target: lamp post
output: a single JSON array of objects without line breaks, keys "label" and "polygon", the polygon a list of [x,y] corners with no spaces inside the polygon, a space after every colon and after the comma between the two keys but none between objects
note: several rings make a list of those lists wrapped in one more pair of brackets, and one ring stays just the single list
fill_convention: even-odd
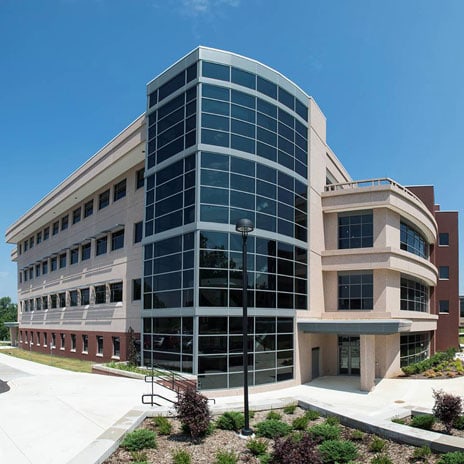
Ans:
[{"label": "lamp post", "polygon": [[243,271],[242,280],[242,302],[243,308],[242,319],[243,349],[244,393],[244,426],[241,431],[242,436],[247,437],[253,434],[253,432],[249,425],[249,412],[248,389],[248,319],[247,308],[248,304],[247,291],[248,284],[247,271],[247,240],[248,234],[254,230],[254,226],[251,220],[244,218],[237,220],[236,227],[236,231],[242,233],[242,267]]}]

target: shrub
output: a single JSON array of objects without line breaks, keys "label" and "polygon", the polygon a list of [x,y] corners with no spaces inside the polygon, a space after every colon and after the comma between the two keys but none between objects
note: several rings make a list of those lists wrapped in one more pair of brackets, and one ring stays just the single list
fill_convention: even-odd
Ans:
[{"label": "shrub", "polygon": [[357,458],[358,454],[357,450],[354,444],[349,441],[345,440],[328,440],[319,445],[319,451],[322,457],[323,463],[346,463]]},{"label": "shrub", "polygon": [[317,411],[313,410],[306,410],[304,416],[308,418],[309,421],[312,421],[317,419],[321,416],[320,415]]},{"label": "shrub", "polygon": [[309,463],[314,464],[322,464],[322,460],[319,452],[316,446],[316,442],[312,438],[309,433],[302,433],[304,434],[292,435],[285,439],[279,438],[275,441],[274,450],[270,464],[305,464]]},{"label": "shrub", "polygon": [[168,419],[166,417],[162,416],[157,416],[152,419],[153,423],[157,429],[158,434],[161,435],[170,435],[172,432],[172,425]]},{"label": "shrub", "polygon": [[266,416],[266,420],[280,420],[282,416],[280,413],[271,410]]},{"label": "shrub", "polygon": [[283,410],[285,414],[294,414],[295,410],[296,410],[297,406],[296,404],[289,404],[284,407]]},{"label": "shrub", "polygon": [[121,447],[129,451],[138,451],[147,448],[157,448],[156,439],[156,435],[153,431],[145,429],[139,429],[134,431],[127,434],[126,435],[121,443]]},{"label": "shrub", "polygon": [[247,448],[251,453],[252,455],[257,456],[261,456],[265,454],[266,454],[267,448],[267,444],[264,440],[258,439],[251,439],[247,442],[246,446]]},{"label": "shrub", "polygon": [[405,425],[404,424],[406,423],[405,419],[397,417],[396,417],[392,419],[392,422],[399,424]]},{"label": "shrub", "polygon": [[306,430],[306,429],[308,425],[309,421],[307,417],[303,415],[294,419],[292,422],[292,428],[295,430]]},{"label": "shrub", "polygon": [[455,348],[451,348],[447,350],[448,351],[435,353],[434,355],[429,358],[422,361],[405,366],[402,369],[405,375],[409,375],[418,374],[426,371],[440,365],[443,367],[444,363],[448,363],[453,361],[456,350]]},{"label": "shrub", "polygon": [[394,464],[393,462],[388,455],[382,454],[380,454],[373,457],[370,462],[372,464]]},{"label": "shrub", "polygon": [[137,463],[139,464],[146,463],[148,459],[147,453],[143,451],[132,451],[131,454],[131,458],[133,463]]},{"label": "shrub", "polygon": [[259,463],[262,464],[271,464],[272,460],[272,455],[268,453],[265,454],[259,457]]},{"label": "shrub", "polygon": [[244,418],[244,414],[240,412],[236,411],[224,412],[216,421],[215,424],[217,428],[224,430],[232,430],[237,431],[244,427],[245,420]]},{"label": "shrub", "polygon": [[236,464],[238,459],[235,453],[227,451],[219,451],[216,455],[216,460],[215,458],[214,464]]},{"label": "shrub", "polygon": [[435,399],[435,403],[433,407],[433,415],[442,422],[445,427],[447,433],[450,433],[454,422],[462,413],[462,399],[458,396],[446,393],[441,390],[433,390],[433,395]]},{"label": "shrub", "polygon": [[291,426],[279,420],[272,419],[270,420],[266,420],[256,424],[255,430],[257,437],[264,437],[273,439],[284,436],[289,434],[291,430]]},{"label": "shrub", "polygon": [[438,464],[464,464],[464,452],[458,452],[460,451],[456,452],[451,452],[443,454],[441,458],[437,463]]},{"label": "shrub", "polygon": [[464,415],[461,415],[455,419],[453,423],[453,427],[458,430],[464,430]]},{"label": "shrub", "polygon": [[423,446],[415,449],[413,453],[412,460],[416,462],[417,461],[422,461],[427,462],[428,457],[432,456],[431,455],[431,450],[429,446],[425,445]]},{"label": "shrub", "polygon": [[208,404],[208,399],[199,393],[193,388],[189,388],[184,391],[179,393],[178,401],[174,406],[178,415],[178,417],[182,425],[188,427],[189,432],[193,440],[196,441],[206,434],[210,426],[211,419]]},{"label": "shrub", "polygon": [[186,451],[181,449],[181,450],[174,451],[172,455],[173,460],[173,464],[191,464],[191,455]]},{"label": "shrub", "polygon": [[410,425],[413,427],[419,428],[427,430],[431,430],[432,427],[435,422],[435,418],[433,415],[427,414],[420,414],[422,415],[413,416],[411,419]]},{"label": "shrub", "polygon": [[351,440],[356,441],[360,441],[364,438],[364,434],[362,431],[358,430],[352,430],[350,437]]},{"label": "shrub", "polygon": [[378,453],[383,451],[386,445],[386,441],[377,436],[374,435],[370,443],[368,448],[370,452],[373,452]]},{"label": "shrub", "polygon": [[339,425],[340,423],[340,421],[338,417],[334,416],[328,416],[325,420],[324,422],[329,425]]},{"label": "shrub", "polygon": [[331,425],[323,423],[321,424],[317,424],[309,428],[309,431],[314,438],[321,441],[330,440],[337,440],[340,436],[340,427],[337,425]]}]

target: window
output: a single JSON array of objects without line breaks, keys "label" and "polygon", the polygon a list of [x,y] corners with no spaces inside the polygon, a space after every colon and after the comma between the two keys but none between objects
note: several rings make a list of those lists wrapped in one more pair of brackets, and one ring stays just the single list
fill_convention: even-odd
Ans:
[{"label": "window", "polygon": [[100,285],[95,287],[95,304],[102,304],[106,303],[106,286],[104,285]]},{"label": "window", "polygon": [[439,279],[440,279],[444,280],[449,279],[449,266],[439,266]]},{"label": "window", "polygon": [[36,335],[36,344],[39,345],[40,345],[40,332],[37,332]]},{"label": "window", "polygon": [[51,348],[56,348],[56,333],[52,333],[51,336]]},{"label": "window", "polygon": [[89,242],[84,244],[83,244],[81,248],[81,261],[83,261],[89,259],[90,259],[91,253],[91,243]]},{"label": "window", "polygon": [[111,242],[111,250],[113,251],[124,247],[124,229],[112,233]]},{"label": "window", "polygon": [[344,213],[338,215],[338,237],[339,249],[371,247],[373,246],[373,215],[372,211],[361,211],[356,213]]},{"label": "window", "polygon": [[28,241],[26,240],[23,245],[25,253],[28,249]]},{"label": "window", "polygon": [[61,231],[66,230],[68,228],[69,222],[69,218],[67,214],[66,216],[62,217],[61,220]]},{"label": "window", "polygon": [[59,265],[60,269],[66,267],[66,253],[64,253],[59,255]]},{"label": "window", "polygon": [[449,246],[449,233],[439,233],[439,246]]},{"label": "window", "polygon": [[75,248],[70,251],[70,264],[72,265],[78,263],[79,249],[77,248]]},{"label": "window", "polygon": [[59,222],[57,221],[53,223],[52,228],[52,235],[54,235],[58,234],[59,230]]},{"label": "window", "polygon": [[42,264],[42,274],[44,275],[48,273],[48,261],[43,261]]},{"label": "window", "polygon": [[51,308],[53,309],[57,308],[57,296],[56,294],[52,294],[50,297]]},{"label": "window", "polygon": [[126,179],[125,179],[114,185],[113,201],[115,202],[122,198],[126,197]]},{"label": "window", "polygon": [[79,222],[80,222],[81,218],[81,208],[79,207],[73,211],[72,218],[72,223],[75,224]]},{"label": "window", "polygon": [[123,298],[123,286],[122,282],[120,282],[116,283],[110,284],[110,302],[114,303],[115,302],[122,302]]},{"label": "window", "polygon": [[406,223],[402,222],[400,224],[400,249],[410,252],[419,256],[426,259],[428,258],[428,245],[424,237],[417,231]]},{"label": "window", "polygon": [[43,345],[46,347],[48,344],[48,336],[47,332],[44,332],[43,335]]},{"label": "window", "polygon": [[142,188],[144,185],[144,169],[141,169],[136,172],[136,189]]},{"label": "window", "polygon": [[60,349],[63,350],[65,349],[65,341],[66,335],[64,333],[60,333]]},{"label": "window", "polygon": [[83,336],[82,334],[82,352],[84,353],[88,353],[88,335],[84,334]]},{"label": "window", "polygon": [[49,227],[46,227],[43,232],[43,239],[44,241],[48,239],[49,237],[49,229],[50,231]]},{"label": "window", "polygon": [[39,277],[40,276],[40,272],[41,268],[40,264],[39,264],[35,266],[35,277]]},{"label": "window", "polygon": [[76,334],[71,334],[71,351],[76,351]]},{"label": "window", "polygon": [[96,336],[97,344],[97,355],[103,355],[104,344],[103,343],[103,336]]},{"label": "window", "polygon": [[141,300],[141,279],[133,279],[132,282],[132,300],[135,301]]},{"label": "window", "polygon": [[143,235],[143,221],[134,224],[134,243],[138,243],[142,241]]},{"label": "window", "polygon": [[86,218],[92,215],[93,213],[93,199],[84,204],[84,218]]},{"label": "window", "polygon": [[29,280],[32,280],[34,276],[34,271],[33,267],[30,267],[29,270]]},{"label": "window", "polygon": [[36,243],[39,244],[42,242],[42,232],[38,232],[36,236]]},{"label": "window", "polygon": [[449,313],[449,300],[440,300],[439,303],[439,313]]},{"label": "window", "polygon": [[29,242],[29,247],[31,250],[34,246],[34,237],[30,237]]},{"label": "window", "polygon": [[78,305],[78,294],[77,290],[73,290],[69,292],[70,300],[70,306],[74,307]]},{"label": "window", "polygon": [[415,311],[422,312],[427,312],[428,308],[429,294],[429,288],[424,283],[409,278],[401,277],[400,286],[401,286],[400,293],[400,306],[401,310]]},{"label": "window", "polygon": [[344,273],[338,273],[338,310],[369,310],[373,309],[373,272],[362,272]]},{"label": "window", "polygon": [[108,206],[109,204],[110,192],[111,191],[107,190],[106,191],[100,194],[99,197],[99,209],[102,209]]},{"label": "window", "polygon": [[98,256],[107,253],[107,236],[103,236],[105,237],[98,238],[96,242],[96,256]]},{"label": "window", "polygon": [[415,334],[401,335],[400,340],[400,366],[403,367],[426,359],[429,355],[429,333],[413,333]]},{"label": "window", "polygon": [[48,298],[47,296],[43,296],[42,299],[42,306],[44,310],[47,310],[48,308]]},{"label": "window", "polygon": [[36,298],[35,303],[36,310],[41,310],[42,308],[41,304],[42,302],[41,298],[39,297],[40,298]]},{"label": "window", "polygon": [[115,357],[119,358],[120,356],[120,337],[112,337],[112,348],[113,346],[112,352],[113,350],[112,356]]},{"label": "window", "polygon": [[81,305],[85,306],[90,304],[90,292],[89,288],[84,288],[80,290],[81,304]]},{"label": "window", "polygon": [[57,268],[57,257],[52,257],[50,261],[51,269],[51,271],[55,271]]},{"label": "window", "polygon": [[59,303],[59,307],[64,308],[66,305],[66,294],[63,292],[58,294]]},{"label": "window", "polygon": [[461,296],[459,300],[460,308],[460,317],[463,318],[464,318],[464,297]]}]

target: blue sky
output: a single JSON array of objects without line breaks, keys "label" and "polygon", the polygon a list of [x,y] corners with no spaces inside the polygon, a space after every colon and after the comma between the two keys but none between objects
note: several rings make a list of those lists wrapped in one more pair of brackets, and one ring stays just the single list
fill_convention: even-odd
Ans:
[{"label": "blue sky", "polygon": [[[316,100],[327,118],[327,141],[354,179],[390,177],[405,185],[432,184],[436,185],[436,200],[444,210],[457,210],[461,213],[460,228],[464,231],[462,204],[464,197],[463,167],[464,129],[464,27],[464,2],[460,0],[286,0],[0,0],[0,156],[1,188],[0,230],[4,233],[9,226],[141,113],[145,107],[145,84],[175,61],[197,46],[202,45],[229,50],[255,59],[276,69],[291,79]],[[0,296],[10,296],[16,301],[16,267],[10,261],[11,245],[4,244],[4,238],[0,244]],[[461,290],[464,282],[464,269],[461,275]]]}]

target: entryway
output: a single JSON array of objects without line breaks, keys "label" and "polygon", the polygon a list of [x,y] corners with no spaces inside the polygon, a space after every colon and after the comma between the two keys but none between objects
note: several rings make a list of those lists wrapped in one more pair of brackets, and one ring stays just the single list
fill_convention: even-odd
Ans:
[{"label": "entryway", "polygon": [[338,360],[339,364],[338,369],[340,375],[360,375],[360,336],[338,336]]}]

